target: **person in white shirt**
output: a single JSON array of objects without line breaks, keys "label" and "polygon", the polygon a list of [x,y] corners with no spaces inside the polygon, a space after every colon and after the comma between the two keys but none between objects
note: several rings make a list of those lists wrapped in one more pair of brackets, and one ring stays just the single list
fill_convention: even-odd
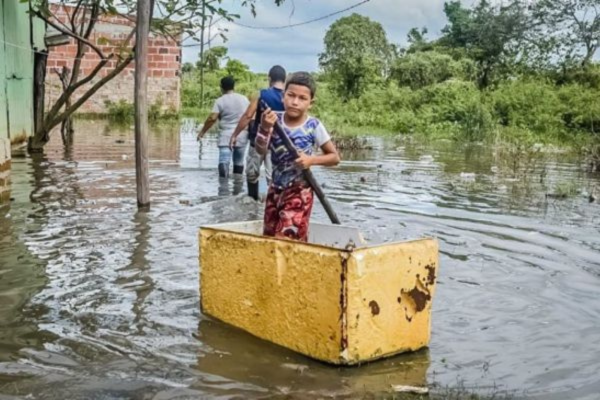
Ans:
[{"label": "person in white shirt", "polygon": [[223,94],[215,102],[211,113],[206,120],[200,132],[198,133],[197,140],[200,140],[213,125],[219,120],[219,134],[218,138],[219,158],[218,170],[220,177],[228,177],[232,154],[233,156],[233,174],[243,174],[244,168],[244,158],[247,145],[247,130],[239,135],[233,148],[229,147],[230,139],[240,119],[250,103],[246,97],[234,92],[235,84],[234,77],[228,76],[221,79],[220,86]]}]

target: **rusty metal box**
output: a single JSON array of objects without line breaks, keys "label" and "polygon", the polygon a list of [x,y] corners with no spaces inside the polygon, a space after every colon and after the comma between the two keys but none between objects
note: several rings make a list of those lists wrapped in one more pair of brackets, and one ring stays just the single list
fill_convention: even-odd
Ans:
[{"label": "rusty metal box", "polygon": [[256,336],[319,360],[334,364],[351,365],[425,347],[429,344],[431,327],[431,305],[435,290],[439,258],[437,241],[429,238],[411,241],[367,246],[356,228],[311,223],[308,243],[271,238],[262,236],[262,220],[201,227],[200,233],[200,278],[201,306],[204,313],[248,332]]}]

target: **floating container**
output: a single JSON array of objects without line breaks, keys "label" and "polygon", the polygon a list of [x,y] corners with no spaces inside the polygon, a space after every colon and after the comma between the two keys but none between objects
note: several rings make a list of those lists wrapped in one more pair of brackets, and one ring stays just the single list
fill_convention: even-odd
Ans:
[{"label": "floating container", "polygon": [[260,338],[293,350],[318,360],[337,365],[352,365],[422,348],[429,344],[431,330],[431,304],[434,296],[439,259],[438,242],[429,238],[403,242],[367,245],[356,228],[311,223],[308,243],[262,236],[263,221],[251,221],[205,226],[200,229],[200,279],[201,305],[203,313],[248,332]]}]

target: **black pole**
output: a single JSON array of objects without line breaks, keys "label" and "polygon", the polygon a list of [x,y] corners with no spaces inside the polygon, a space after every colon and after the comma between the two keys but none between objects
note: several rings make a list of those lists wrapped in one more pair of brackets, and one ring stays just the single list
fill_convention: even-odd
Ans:
[{"label": "black pole", "polygon": [[[310,169],[304,169],[303,172],[304,177],[317,196],[330,219],[333,224],[341,224],[341,223],[321,187],[315,178]],[[285,132],[279,121],[276,121],[274,127],[274,132],[281,138],[289,152],[291,153],[294,158],[298,158],[299,153],[294,144]],[[261,106],[264,112],[269,106],[261,99]]]}]

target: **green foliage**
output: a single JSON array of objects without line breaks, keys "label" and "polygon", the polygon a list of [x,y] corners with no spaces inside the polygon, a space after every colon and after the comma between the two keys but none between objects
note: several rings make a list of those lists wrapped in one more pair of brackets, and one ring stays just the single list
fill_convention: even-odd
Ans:
[{"label": "green foliage", "polygon": [[[209,49],[204,52],[204,57],[205,67],[207,71],[215,71],[219,69],[223,60],[227,56],[228,50],[225,46],[216,46]],[[202,61],[200,60],[197,64],[197,68],[202,68]]]},{"label": "green foliage", "polygon": [[190,72],[193,71],[194,67],[195,66],[191,63],[187,62],[182,65],[182,73],[185,74]]},{"label": "green foliage", "polygon": [[[208,72],[204,76],[205,104],[204,108],[200,107],[200,73],[197,69],[182,77],[182,107],[185,115],[191,115],[205,117],[215,100],[221,95],[220,86],[220,79],[228,75],[231,72],[224,69]],[[255,74],[245,69],[243,71],[243,79],[239,79],[238,75],[233,75],[236,80],[235,91],[249,97],[256,95],[259,89],[266,87],[268,83],[267,78],[265,74]]]},{"label": "green foliage", "polygon": [[540,0],[533,3],[532,19],[536,22],[532,30],[542,51],[541,56],[558,58],[559,64],[566,65],[574,63],[584,67],[590,64],[600,44],[600,0]]},{"label": "green foliage", "polygon": [[371,20],[367,17],[356,14],[341,18],[332,24],[326,33],[324,41],[325,49],[319,57],[319,62],[325,73],[330,76],[333,87],[340,96],[347,100],[364,92],[371,82],[380,81],[387,76],[392,56],[394,52],[393,47],[389,44],[383,27],[378,23]]},{"label": "green foliage", "polygon": [[247,65],[236,59],[229,59],[225,67],[227,74],[233,76],[237,82],[244,81],[248,80],[251,76],[248,65]]},{"label": "green foliage", "polygon": [[475,66],[474,62],[466,58],[456,61],[451,56],[434,51],[421,52],[411,53],[397,59],[392,67],[391,76],[400,86],[407,86],[413,89],[419,89],[436,83],[440,83],[453,78],[465,80],[472,80],[475,75]]},{"label": "green foliage", "polygon": [[107,117],[111,120],[117,122],[126,122],[133,119],[134,113],[134,107],[133,103],[128,103],[126,100],[122,99],[117,102],[113,102],[109,100],[105,100],[105,105],[107,112]]},{"label": "green foliage", "polygon": [[559,97],[555,86],[545,81],[511,81],[501,84],[498,89],[490,93],[495,115],[499,118],[498,123],[505,126],[529,129],[536,133],[551,136],[562,135],[565,131],[562,116],[565,108]]},{"label": "green foliage", "polygon": [[[123,123],[132,122],[134,118],[135,112],[134,104],[130,103],[123,99],[122,99],[117,102],[113,102],[109,100],[105,100],[106,111],[106,117],[110,120],[117,123]],[[170,109],[166,110],[164,109],[162,101],[159,100],[148,107],[148,119],[152,122],[158,122],[162,120],[169,120],[178,118],[178,113],[174,110]]]},{"label": "green foliage", "polygon": [[446,47],[464,49],[467,56],[476,62],[478,66],[478,83],[481,88],[487,87],[508,74],[515,63],[519,54],[518,44],[523,40],[529,21],[525,6],[520,0],[514,0],[506,4],[496,5],[487,0],[481,0],[471,9],[466,8],[458,1],[452,1],[444,4],[444,10],[449,23],[443,30],[444,36],[439,40],[439,44]]},{"label": "green foliage", "polygon": [[[518,160],[520,152],[539,151],[539,143],[558,142],[585,145],[591,164],[600,165],[600,136],[597,132],[600,125],[600,67],[592,62],[582,67],[576,63],[552,66],[553,60],[547,58],[545,63],[536,62],[531,45],[536,29],[527,27],[536,15],[517,0],[501,4],[481,0],[471,9],[458,2],[448,2],[445,7],[448,23],[440,40],[428,41],[426,28],[410,30],[408,37],[409,48],[396,54],[394,47],[390,45],[380,24],[358,15],[342,18],[332,24],[325,37],[325,52],[320,55],[321,73],[315,74],[318,84],[317,97],[311,113],[322,119],[328,129],[338,135],[357,134],[359,142],[363,134],[378,133],[414,135],[501,144],[508,159]],[[241,61],[229,60],[226,67],[206,74],[207,108],[220,94],[218,82],[223,75],[232,74],[238,80],[237,91],[249,96],[267,84],[266,76],[251,73]],[[198,106],[198,70],[183,75],[183,109],[198,115],[209,111]]]},{"label": "green foliage", "polygon": [[558,96],[564,105],[563,121],[566,127],[573,130],[581,130],[596,134],[600,131],[600,100],[597,89],[588,87],[578,84],[572,84],[563,86],[558,89]]}]

